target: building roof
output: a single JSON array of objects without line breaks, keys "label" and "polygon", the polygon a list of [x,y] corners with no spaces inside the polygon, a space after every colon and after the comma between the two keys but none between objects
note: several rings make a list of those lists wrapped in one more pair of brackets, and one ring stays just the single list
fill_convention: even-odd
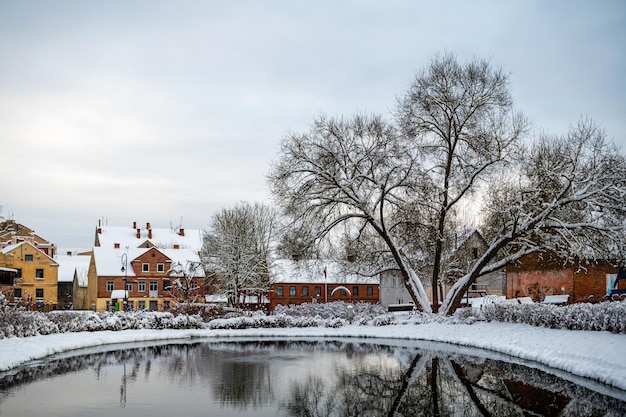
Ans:
[{"label": "building roof", "polygon": [[141,225],[135,222],[131,225],[127,226],[101,226],[96,229],[96,233],[94,246],[106,248],[114,248],[117,243],[121,248],[127,247],[132,248],[136,248],[140,246],[146,246],[146,242],[150,242],[148,246],[154,246],[161,249],[173,248],[177,246],[181,249],[191,249],[197,252],[201,250],[203,242],[203,232],[199,229],[169,228],[155,228],[149,223]]},{"label": "building roof", "polygon": [[86,287],[87,285],[88,272],[91,256],[89,255],[57,255],[55,259],[59,265],[58,274],[58,282],[73,282],[75,271],[78,281],[78,285],[81,287]]},{"label": "building roof", "polygon": [[[340,264],[333,262],[327,262],[316,260],[300,260],[296,261],[284,259],[275,261],[272,266],[273,280],[274,283],[306,283],[313,284],[317,283],[324,284],[379,284],[379,276],[369,277],[352,273],[343,273]],[[324,269],[326,269],[326,277],[324,274]]]},{"label": "building roof", "polygon": [[[123,248],[94,247],[93,254],[97,273],[99,276],[122,277],[136,277],[131,262],[154,248],[134,248],[136,247]],[[162,253],[174,263],[178,262],[184,266],[189,262],[201,262],[198,253],[190,249],[164,249],[156,248],[154,249]],[[122,257],[124,253],[127,257],[127,264],[124,272],[122,272]],[[204,276],[203,268],[198,268],[198,276]]]}]

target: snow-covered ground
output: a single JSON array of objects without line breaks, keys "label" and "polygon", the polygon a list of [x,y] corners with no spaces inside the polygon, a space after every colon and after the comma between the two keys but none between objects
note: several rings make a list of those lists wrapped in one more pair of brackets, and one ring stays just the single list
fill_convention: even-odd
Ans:
[{"label": "snow-covered ground", "polygon": [[378,326],[349,325],[338,328],[263,328],[232,330],[195,329],[191,330],[134,330],[68,333],[20,338],[9,338],[0,340],[0,371],[6,371],[32,360],[40,359],[53,354],[77,349],[109,344],[158,340],[212,337],[264,337],[271,338],[342,337],[358,337],[436,341],[490,350],[530,361],[579,376],[592,379],[626,391],[626,334],[616,334],[605,332],[550,329],[522,324],[491,322],[479,322],[472,325],[436,323]]}]

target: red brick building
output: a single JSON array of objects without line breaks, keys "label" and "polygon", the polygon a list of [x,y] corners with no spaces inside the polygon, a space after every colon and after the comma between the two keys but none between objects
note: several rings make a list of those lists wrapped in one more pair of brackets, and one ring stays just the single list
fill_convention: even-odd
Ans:
[{"label": "red brick building", "polygon": [[315,261],[296,261],[284,260],[277,263],[274,281],[270,288],[269,295],[270,308],[271,312],[277,305],[295,305],[316,302],[320,303],[336,301],[344,301],[352,303],[363,302],[378,303],[380,299],[378,277],[366,277],[341,273],[338,266],[331,263],[325,264]]},{"label": "red brick building", "polygon": [[530,297],[536,302],[542,302],[547,295],[555,295],[568,294],[570,303],[585,302],[591,298],[600,299],[607,295],[618,272],[619,267],[606,262],[567,264],[561,259],[552,254],[533,254],[522,258],[520,263],[507,266],[506,273],[506,298]]}]

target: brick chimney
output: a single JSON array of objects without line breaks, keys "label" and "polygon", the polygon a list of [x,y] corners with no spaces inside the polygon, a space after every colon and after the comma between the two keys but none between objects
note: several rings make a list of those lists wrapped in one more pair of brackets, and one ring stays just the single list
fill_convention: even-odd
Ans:
[{"label": "brick chimney", "polygon": [[72,256],[72,251],[67,251],[66,255],[67,253],[67,256]]},{"label": "brick chimney", "polygon": [[114,248],[119,249],[120,247],[120,243],[114,243]]},{"label": "brick chimney", "polygon": [[142,229],[138,228],[136,230],[136,237],[139,239],[141,236],[141,230]]},{"label": "brick chimney", "polygon": [[181,236],[185,236],[185,232],[184,228],[180,228],[179,231],[179,235]]},{"label": "brick chimney", "polygon": [[152,239],[152,230],[150,227],[148,230],[148,238],[151,239]]},{"label": "brick chimney", "polygon": [[137,227],[137,222],[135,221],[133,221],[133,229],[136,229]]},{"label": "brick chimney", "polygon": [[147,222],[146,225],[146,229],[151,229],[151,226],[149,222]]},{"label": "brick chimney", "polygon": [[174,244],[173,247],[173,249],[179,249],[180,248],[179,244]]}]

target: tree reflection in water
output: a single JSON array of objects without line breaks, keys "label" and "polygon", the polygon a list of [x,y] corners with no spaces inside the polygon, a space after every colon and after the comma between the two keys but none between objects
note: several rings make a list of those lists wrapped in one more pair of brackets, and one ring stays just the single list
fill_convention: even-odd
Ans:
[{"label": "tree reflection in water", "polygon": [[202,407],[215,402],[225,412],[232,409],[237,415],[248,410],[273,410],[269,415],[324,417],[331,416],[487,416],[626,415],[626,393],[588,381],[585,387],[542,370],[487,357],[461,354],[458,349],[437,349],[437,345],[428,345],[405,342],[404,346],[389,344],[355,343],[348,341],[322,342],[293,342],[271,340],[262,342],[194,342],[126,349],[78,356],[64,355],[56,359],[52,358],[39,366],[26,366],[18,371],[0,375],[0,414],[3,402],[21,387],[55,376],[91,369],[95,381],[106,380],[114,368],[123,370],[119,379],[120,407],[130,408],[139,390],[134,385],[142,384],[154,387],[164,379],[171,390],[194,391],[193,401]]},{"label": "tree reflection in water", "polygon": [[335,385],[328,385],[323,378],[310,377],[300,382],[294,381],[289,398],[280,405],[285,415],[308,417],[334,416],[341,417],[364,416],[546,416],[572,415],[581,416],[626,415],[626,403],[622,400],[596,392],[537,369],[500,361],[463,355],[452,355],[440,356],[441,352],[417,351],[408,365],[401,370],[397,368],[384,368],[374,369],[364,364],[357,369],[338,369]]}]

